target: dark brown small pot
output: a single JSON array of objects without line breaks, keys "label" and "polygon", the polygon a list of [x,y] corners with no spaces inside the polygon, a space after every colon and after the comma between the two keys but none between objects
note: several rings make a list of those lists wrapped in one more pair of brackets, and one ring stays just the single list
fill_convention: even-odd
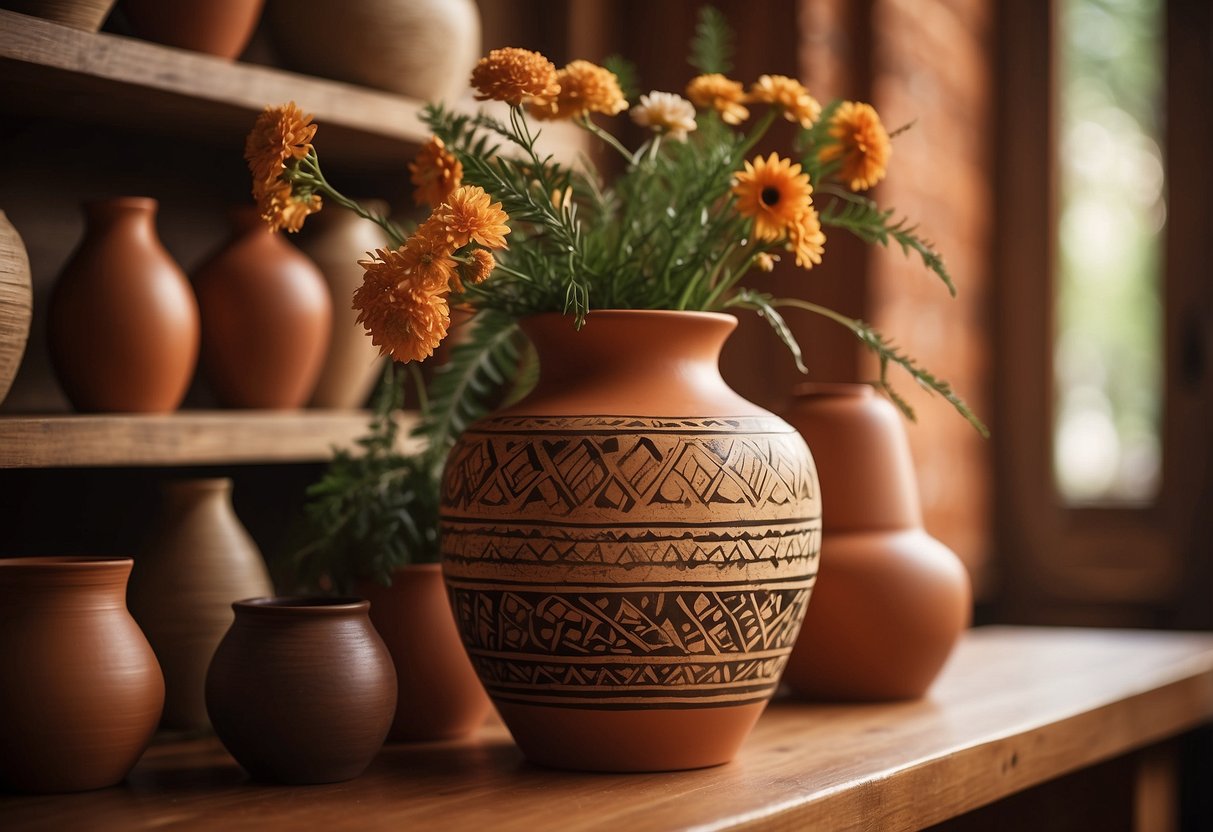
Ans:
[{"label": "dark brown small pot", "polygon": [[0,786],[35,792],[81,791],[111,786],[121,781],[135,764],[154,733],[164,700],[164,683],[153,651],[124,605],[125,591],[133,560],[126,558],[43,557],[0,560]]},{"label": "dark brown small pot", "polygon": [[261,15],[264,0],[143,0],[123,0],[122,8],[139,36],[159,43],[209,54],[228,59],[236,59],[249,43]]},{"label": "dark brown small pot", "polygon": [[460,738],[469,735],[482,725],[492,706],[463,648],[449,603],[439,563],[405,566],[393,572],[391,588],[364,581],[357,590],[371,602],[370,618],[386,644],[395,664],[398,686],[397,709],[388,739],[400,741],[421,741]]},{"label": "dark brown small pot", "polygon": [[254,778],[292,784],[322,783],[349,780],[362,773],[383,744],[396,708],[396,679],[391,657],[368,617],[369,602],[353,598],[300,598],[278,597],[235,602],[235,621],[215,652],[206,681],[206,704],[215,732],[231,754]]}]

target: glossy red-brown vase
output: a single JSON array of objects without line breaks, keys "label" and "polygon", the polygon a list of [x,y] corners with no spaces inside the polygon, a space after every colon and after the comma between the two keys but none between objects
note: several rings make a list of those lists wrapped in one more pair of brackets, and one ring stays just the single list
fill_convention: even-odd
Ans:
[{"label": "glossy red-brown vase", "polygon": [[718,355],[737,319],[722,314],[654,311],[593,311],[579,332],[569,317],[545,314],[523,322],[541,360],[539,384],[527,398],[468,427],[448,457],[443,484],[441,518],[443,565],[461,636],[478,674],[523,753],[534,762],[562,768],[613,771],[679,770],[720,764],[732,759],[773,693],[799,629],[816,573],[821,508],[812,459],[802,439],[786,422],[738,396],[719,376]]},{"label": "glossy red-brown vase", "polygon": [[462,646],[438,564],[417,564],[394,569],[390,588],[368,581],[359,584],[357,591],[371,603],[370,617],[393,658],[398,684],[396,713],[388,738],[394,741],[423,741],[460,738],[472,734],[483,724],[491,705]]},{"label": "glossy red-brown vase", "polygon": [[228,59],[235,59],[243,52],[253,34],[261,15],[264,0],[142,0],[122,0],[121,8],[139,36],[163,44],[205,53]]},{"label": "glossy red-brown vase", "polygon": [[330,294],[316,265],[280,235],[271,232],[252,206],[233,211],[234,237],[196,271],[194,282],[202,316],[202,361],[204,373],[220,403],[238,408],[291,409],[304,406],[314,389],[326,356],[332,326]]},{"label": "glossy red-brown vase", "polygon": [[354,598],[301,598],[279,597],[235,602],[235,620],[215,652],[206,681],[206,703],[214,730],[229,752],[256,779],[293,784],[326,783],[352,779],[362,773],[382,746],[395,713],[396,680],[391,657],[368,617],[368,601]]},{"label": "glossy red-brown vase", "polygon": [[87,224],[85,237],[63,270],[54,289],[49,305],[48,344],[57,375],[71,403],[80,411],[137,412],[171,412],[181,404],[196,367],[199,345],[199,316],[197,302],[184,273],[160,243],[154,225],[157,201],[138,196],[89,203],[85,205]]},{"label": "glossy red-brown vase", "polygon": [[786,417],[814,448],[825,506],[821,565],[814,597],[783,679],[797,696],[816,699],[869,701],[909,699],[923,696],[937,676],[971,618],[971,587],[966,569],[954,553],[924,530],[913,464],[904,426],[895,408],[866,384],[806,384],[799,388]]},{"label": "glossy red-brown vase", "polygon": [[154,733],[164,699],[163,679],[151,648],[125,606],[125,589],[133,562],[128,558],[47,557],[0,559],[0,729],[0,787],[37,792],[81,791],[111,786],[121,781],[136,763]]}]

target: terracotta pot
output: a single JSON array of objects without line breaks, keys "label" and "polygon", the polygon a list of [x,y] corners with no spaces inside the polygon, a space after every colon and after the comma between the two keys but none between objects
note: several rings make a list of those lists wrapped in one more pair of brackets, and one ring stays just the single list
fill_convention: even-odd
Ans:
[{"label": "terracotta pot", "polygon": [[87,229],[85,237],[62,272],[51,296],[47,339],[57,375],[71,403],[80,411],[171,412],[181,404],[196,366],[199,344],[199,317],[197,303],[185,275],[159,242],[154,224],[157,201],[147,198],[125,197],[86,204]]},{"label": "terracotta pot", "polygon": [[456,99],[466,89],[470,72],[481,55],[479,11],[474,0],[347,0],[339,5],[326,0],[276,0],[268,7],[274,42],[285,61],[299,71],[384,89],[421,100]]},{"label": "terracotta pot", "polygon": [[24,14],[38,17],[78,29],[91,32],[97,32],[109,14],[116,0],[0,0],[0,7]]},{"label": "terracotta pot", "polygon": [[478,674],[523,752],[534,762],[565,768],[619,771],[686,769],[724,763],[734,755],[775,690],[809,598],[817,563],[821,511],[813,462],[801,437],[785,422],[733,393],[718,373],[718,353],[737,320],[722,314],[649,311],[595,311],[577,332],[570,318],[546,314],[523,322],[540,358],[540,379],[531,396],[467,428],[448,457],[443,484],[441,530],[444,570],[461,634]]},{"label": "terracotta pot", "polygon": [[163,679],[151,648],[124,605],[124,593],[133,562],[128,558],[45,557],[0,559],[0,710],[0,786],[35,792],[83,791],[118,784],[133,767],[153,735],[164,699]]},{"label": "terracotta pot", "polygon": [[128,595],[129,608],[155,650],[165,677],[166,697],[161,726],[176,729],[203,729],[209,725],[204,695],[205,677],[214,651],[233,621],[231,604],[239,599],[271,595],[274,590],[261,553],[236,516],[231,503],[231,479],[214,478],[167,482],[163,487],[163,506],[156,530],[136,561]]},{"label": "terracotta pot", "polygon": [[198,269],[194,279],[202,317],[202,357],[205,374],[222,405],[244,408],[289,409],[303,406],[311,395],[324,362],[332,326],[331,305],[323,277],[313,262],[277,234],[270,232],[253,207],[233,212],[234,237]]},{"label": "terracotta pot", "polygon": [[28,338],[32,315],[33,299],[30,267],[26,250],[21,239],[3,211],[0,209],[0,404],[4,401],[21,364]]},{"label": "terracotta pot", "polygon": [[[332,335],[324,364],[310,402],[312,407],[333,408],[356,408],[364,406],[382,371],[382,359],[361,325],[357,323],[357,313],[352,307],[353,292],[363,283],[364,269],[357,263],[369,251],[387,245],[387,235],[376,225],[346,210],[323,211],[312,217],[298,239],[299,248],[314,261],[323,275],[329,290],[332,306]],[[379,214],[386,213],[387,204],[374,200],[360,200],[361,205]]]},{"label": "terracotta pot", "polygon": [[419,564],[402,567],[394,571],[390,588],[367,581],[360,584],[357,591],[371,602],[370,617],[393,658],[398,685],[396,712],[388,740],[419,741],[460,738],[471,734],[483,724],[491,705],[462,647],[438,564]]},{"label": "terracotta pot", "polygon": [[122,0],[122,10],[139,36],[162,44],[205,53],[228,59],[235,59],[242,53],[252,37],[262,12],[264,0],[155,0]]},{"label": "terracotta pot", "polygon": [[801,697],[837,700],[894,700],[921,697],[935,679],[970,619],[971,593],[968,574],[960,560],[946,547],[924,531],[912,460],[902,421],[894,407],[869,386],[853,384],[809,385],[800,387],[787,417],[813,447],[827,508],[823,530],[824,557],[814,598],[783,679]]},{"label": "terracotta pot", "polygon": [[369,621],[367,601],[353,598],[261,598],[234,603],[235,621],[216,651],[206,681],[206,703],[216,733],[231,754],[255,778],[293,784],[336,782],[351,779],[362,773],[383,744],[395,713],[396,681],[390,654]]}]

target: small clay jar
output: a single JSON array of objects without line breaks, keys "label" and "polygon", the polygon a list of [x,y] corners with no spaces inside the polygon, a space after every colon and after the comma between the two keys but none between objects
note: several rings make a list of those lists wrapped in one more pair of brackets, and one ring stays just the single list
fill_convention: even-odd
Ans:
[{"label": "small clay jar", "polygon": [[130,0],[123,0],[121,8],[139,36],[162,44],[205,53],[230,60],[238,57],[249,43],[261,15],[264,0]]},{"label": "small clay jar", "polygon": [[120,782],[134,766],[154,733],[164,699],[163,679],[153,651],[124,605],[125,589],[132,566],[131,558],[44,557],[0,559],[0,726],[0,787],[36,792],[67,792],[103,788]]},{"label": "small clay jar", "polygon": [[799,387],[786,417],[811,447],[820,478],[823,503],[822,556],[812,602],[782,679],[797,696],[814,699],[864,701],[912,699],[925,695],[970,619],[971,591],[967,570],[953,552],[925,532],[911,455],[903,424],[895,408],[866,384],[807,384]]},{"label": "small clay jar", "polygon": [[234,237],[196,271],[194,281],[202,316],[202,355],[204,372],[218,400],[226,406],[241,408],[289,409],[304,406],[314,389],[326,355],[332,326],[330,294],[316,265],[278,234],[272,233],[251,206],[233,211]]},{"label": "small clay jar", "polygon": [[86,203],[87,233],[58,279],[49,304],[48,343],[56,372],[67,396],[78,411],[171,412],[181,404],[196,366],[199,346],[199,317],[197,301],[183,272],[160,243],[154,225],[157,202],[149,198],[129,197]]},{"label": "small clay jar", "polygon": [[390,654],[368,619],[369,602],[355,598],[302,598],[278,597],[235,602],[235,621],[215,652],[206,681],[206,703],[214,730],[228,750],[253,778],[289,784],[325,783],[349,780],[362,773],[382,746],[395,714],[396,679]]},{"label": "small clay jar", "polygon": [[471,734],[483,724],[491,705],[463,648],[450,607],[439,564],[418,564],[398,568],[393,573],[390,588],[368,581],[360,583],[358,591],[371,602],[370,617],[392,656],[398,681],[398,697],[395,717],[388,739],[398,741],[422,741],[460,738]]}]

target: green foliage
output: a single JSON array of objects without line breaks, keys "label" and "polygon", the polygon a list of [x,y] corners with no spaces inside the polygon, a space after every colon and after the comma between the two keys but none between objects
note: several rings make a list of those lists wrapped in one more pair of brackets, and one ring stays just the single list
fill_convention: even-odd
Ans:
[{"label": "green foliage", "polygon": [[641,92],[638,74],[635,64],[621,55],[616,54],[608,57],[603,61],[603,66],[615,75],[625,98],[632,100],[638,97]]},{"label": "green foliage", "polygon": [[733,70],[732,60],[734,51],[733,34],[723,13],[711,6],[706,5],[699,8],[697,25],[690,46],[689,64],[702,73],[713,73],[728,74]]}]

